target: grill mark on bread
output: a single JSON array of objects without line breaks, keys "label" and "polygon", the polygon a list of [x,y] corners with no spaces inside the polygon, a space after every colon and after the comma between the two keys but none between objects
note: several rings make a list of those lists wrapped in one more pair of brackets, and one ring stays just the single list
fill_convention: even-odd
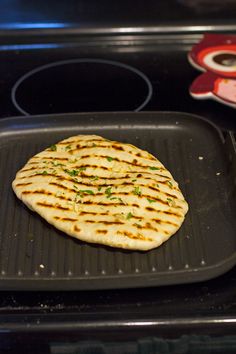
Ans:
[{"label": "grill mark on bread", "polygon": [[[80,177],[87,178],[94,177],[94,175],[85,175],[82,170],[80,173],[79,169],[84,168],[89,168],[100,169],[108,171],[112,170],[104,166],[90,165],[83,165],[79,167],[77,166],[73,166],[72,170],[78,170],[79,175],[74,178],[73,177],[69,178],[59,174],[60,173],[61,170],[57,170],[56,168],[51,168],[52,170],[57,172],[58,174],[52,173],[47,172],[46,174],[40,171],[40,172],[30,175],[29,175],[18,177],[18,179],[33,178],[39,176],[47,177],[50,176],[56,176],[58,180],[59,179],[64,180],[76,182],[75,178]],[[155,180],[155,182],[162,184],[167,184],[170,179],[171,181],[171,178],[165,175],[161,175],[156,173],[154,174],[150,172],[146,171],[141,171],[144,173],[153,176],[153,178],[148,178],[150,177],[143,176],[143,174],[138,171],[126,171],[126,176],[118,177],[102,176],[98,176],[99,179],[117,180],[121,179],[134,178],[142,178],[145,180],[150,180],[154,181],[154,177],[160,177],[163,179],[161,180]],[[130,176],[130,174],[138,174],[135,176]],[[21,172],[26,172],[26,171],[22,169]],[[62,170],[65,174],[67,173],[66,171]],[[43,169],[47,171],[47,168]],[[120,173],[122,172],[118,172],[116,173]],[[98,184],[95,185],[98,186]]]},{"label": "grill mark on bread", "polygon": [[117,231],[117,234],[127,237],[131,239],[137,239],[143,241],[148,241],[152,242],[154,240],[151,238],[149,238],[142,235],[140,233],[134,234],[130,232],[126,231]]},{"label": "grill mark on bread", "polygon": [[30,195],[36,194],[49,195],[54,196],[56,198],[66,201],[73,201],[73,199],[62,195],[58,195],[55,193],[43,190],[35,190],[31,191],[30,190],[26,191],[22,191],[23,196],[24,195],[28,195],[32,194]]},{"label": "grill mark on bread", "polygon": [[177,224],[171,221],[167,220],[162,220],[157,218],[153,218],[155,219],[152,219],[152,221],[156,222],[161,225],[166,224],[167,224],[177,227],[175,226],[179,226]]},{"label": "grill mark on bread", "polygon": [[96,230],[96,233],[101,234],[105,234],[103,235],[107,234],[108,231],[106,230]]},{"label": "grill mark on bread", "polygon": [[112,225],[116,224],[119,225],[123,225],[124,223],[120,221],[113,221],[101,220],[97,220],[85,219],[87,220],[83,220],[83,222],[90,223],[95,223],[107,225]]},{"label": "grill mark on bread", "polygon": [[56,187],[64,190],[65,192],[65,190],[69,192],[76,192],[76,189],[70,188],[61,184],[54,182],[49,182],[49,185],[57,186]]},{"label": "grill mark on bread", "polygon": [[160,213],[169,215],[176,216],[181,218],[182,216],[182,215],[176,212],[167,211],[163,210],[158,210],[154,208],[150,207],[145,207],[146,210],[151,211],[152,211],[159,214]]},{"label": "grill mark on bread", "polygon": [[73,222],[77,222],[79,220],[67,217],[63,217],[55,216],[53,217],[55,220],[66,221],[64,222],[68,221],[71,222],[69,221]]},{"label": "grill mark on bread", "polygon": [[[146,169],[146,168],[155,167],[161,172],[163,171],[167,171],[167,169],[163,166],[153,166],[137,164],[138,160],[134,159],[133,160],[132,162],[130,161],[120,159],[116,157],[112,157],[113,160],[119,162],[117,163],[122,163]],[[107,155],[102,155],[93,154],[89,155],[83,155],[79,157],[79,160],[87,159],[88,158],[92,158],[107,159]],[[37,156],[37,158],[39,158],[43,160],[58,161],[56,160],[63,161],[68,161],[71,159],[70,158],[50,157],[45,157],[47,156],[41,157],[43,156]],[[80,166],[75,166],[75,168],[78,167],[78,168],[83,167],[97,167],[104,169],[108,169],[104,167],[106,166],[88,165],[84,165]],[[141,158],[149,160],[149,158],[147,157],[143,157]],[[131,154],[132,156],[136,156],[135,154]],[[25,171],[27,170],[23,170],[21,171]],[[72,151],[74,150],[69,150]]]},{"label": "grill mark on bread", "polygon": [[16,187],[20,187],[25,186],[32,185],[32,182],[27,182],[29,183],[20,183],[16,184]]},{"label": "grill mark on bread", "polygon": [[[49,184],[57,187],[66,191],[74,193],[78,193],[76,189],[68,188],[68,187],[58,183],[54,182],[50,182]],[[55,194],[48,191],[42,190],[38,190],[36,191],[24,191],[21,193],[26,194],[42,194],[55,195]],[[112,193],[113,197],[118,196],[121,198],[124,196],[128,196],[132,195],[132,191],[130,192],[122,192],[122,191],[117,193],[115,192]],[[164,201],[163,199],[152,196],[151,199],[156,201],[162,204],[170,206],[168,201]],[[143,194],[139,196],[138,195],[135,197],[140,198],[144,198],[146,199],[150,197],[149,195],[143,195]],[[100,192],[93,195],[92,196],[92,197],[104,195],[104,193]],[[122,202],[118,203],[114,203],[105,203],[105,205],[111,205],[111,204],[115,205],[119,204],[123,204]],[[182,209],[182,207],[180,206],[175,205],[174,207],[178,209]],[[134,206],[139,207],[138,203],[133,203],[132,206]],[[92,185],[81,183],[81,184],[86,186],[90,186]],[[174,197],[175,199],[179,199],[175,196]],[[169,194],[167,193],[163,193],[167,195]],[[89,194],[85,196],[89,197]],[[101,203],[97,203],[101,205],[103,204]],[[104,185],[107,186],[108,188],[108,185]],[[149,210],[151,209],[146,209]]]},{"label": "grill mark on bread", "polygon": [[[140,205],[136,203],[126,203],[122,202],[117,199],[117,202],[109,203],[111,202],[105,203],[98,202],[92,201],[84,201],[83,204],[99,205],[104,206],[109,206],[122,205],[135,207],[140,208]],[[73,199],[72,198],[68,198],[64,196],[59,196],[52,192],[44,190],[37,190],[31,191],[27,190],[22,192],[23,195],[32,194],[52,195],[53,196],[60,199],[73,201]],[[53,182],[49,184],[51,184],[56,186],[59,188],[75,193],[77,192],[76,190],[68,188],[62,185]],[[130,196],[132,194],[129,192],[123,192],[119,193],[112,193],[113,197],[117,195],[122,199],[122,197],[126,195]],[[162,199],[158,198],[152,196],[151,198],[156,201],[162,204],[167,205],[169,206],[169,202],[163,201]],[[91,195],[86,195],[87,198],[93,198],[93,200],[96,196],[100,196],[105,194],[100,192],[90,196]],[[150,196],[148,195],[143,195],[139,196],[135,196],[138,198],[142,198],[146,199]],[[155,211],[155,209],[150,207],[146,207],[145,209],[149,211]],[[176,205],[172,208],[182,209],[182,207]],[[172,215],[176,215],[175,213],[171,213]]]},{"label": "grill mark on bread", "polygon": [[[136,152],[131,150],[125,149],[125,147],[118,144],[115,144],[115,142],[110,142],[114,144],[112,144],[104,145],[100,144],[97,146],[89,145],[85,144],[85,145],[76,144],[76,148],[71,147],[73,148],[69,151],[75,152],[74,151],[80,150],[79,151],[86,149],[90,149],[99,148],[107,149],[108,151],[112,151],[112,149],[125,152],[133,156],[137,156],[137,157],[146,159],[152,161],[156,161],[156,159],[150,155],[149,156],[145,155],[142,155],[140,152],[136,153]],[[63,144],[68,145],[75,143],[76,142],[68,142]],[[95,141],[91,140],[93,141],[88,141],[90,144]],[[98,141],[104,143],[104,140],[100,140]]]},{"label": "grill mark on bread", "polygon": [[[101,213],[97,212],[85,211],[81,211],[80,214],[81,216],[86,215],[106,216],[110,215],[111,216],[117,216],[117,213],[113,214],[109,212],[103,212]],[[55,194],[44,190],[38,190],[36,191],[24,191],[21,193],[25,195],[28,194],[34,194],[53,195]],[[46,207],[50,207],[58,209],[66,210],[70,210],[71,209],[67,208],[61,206],[57,204],[39,203],[36,204]],[[151,220],[154,221],[158,223],[159,224],[169,224],[175,226],[179,226],[171,221],[154,218]],[[102,221],[98,221],[106,224],[110,223],[111,224],[115,224],[120,223],[118,224],[123,224],[123,222],[111,221],[112,222]],[[65,218],[53,217],[58,220],[60,219],[61,220],[76,221],[76,219]],[[143,218],[139,216],[134,215],[133,214],[132,219],[143,220]],[[95,203],[91,202],[92,205],[93,204],[106,206],[111,204],[101,203]],[[85,220],[85,222],[93,223],[97,222],[96,220]],[[162,213],[167,213],[176,216],[180,216],[179,214],[173,213],[164,212]],[[72,201],[72,199],[64,198],[66,197],[61,197],[61,199],[70,200]],[[156,210],[152,208],[150,208],[151,210],[156,212]],[[82,204],[91,204],[85,202]],[[132,205],[127,205],[130,206],[134,206],[132,203]],[[112,205],[116,205],[115,203]],[[136,204],[135,206],[139,206]]]},{"label": "grill mark on bread", "polygon": [[68,141],[70,140],[66,141],[63,141],[59,142],[56,144],[57,146],[64,145],[78,144],[78,140],[80,142],[88,143],[101,142],[107,141],[103,138],[99,139],[98,138],[94,138],[92,139],[79,139]]},{"label": "grill mark on bread", "polygon": [[101,216],[114,215],[108,212],[102,212],[102,213],[87,211],[80,211],[80,215],[82,216],[83,215],[98,215],[100,216],[103,215]]},{"label": "grill mark on bread", "polygon": [[[54,161],[57,162],[58,160],[61,161],[66,161],[70,160],[70,158],[64,157],[60,157],[56,156],[52,157],[48,156],[43,156],[37,155],[32,158],[34,159],[41,159],[43,163],[44,160]],[[33,161],[32,159],[31,164]],[[49,152],[54,152],[52,151],[51,151]]]},{"label": "grill mark on bread", "polygon": [[[129,165],[146,169],[148,169],[151,167],[155,167],[159,169],[157,170],[161,172],[164,171],[168,171],[162,166],[153,166],[137,164],[138,160],[137,159],[133,159],[133,161],[129,161],[120,159],[117,157],[112,157],[113,162],[114,161],[116,161],[119,163],[123,163]],[[80,161],[84,159],[91,158],[97,158],[101,159],[101,158],[106,160],[108,156],[106,155],[100,155],[94,154],[92,155],[86,155],[80,156]],[[102,167],[104,166],[100,166],[98,167]]]},{"label": "grill mark on bread", "polygon": [[[172,194],[165,191],[161,191],[160,189],[156,188],[153,187],[139,182],[137,185],[133,182],[129,182],[117,183],[114,184],[110,183],[105,182],[107,183],[96,183],[96,188],[99,187],[106,187],[113,186],[119,188],[121,187],[119,186],[130,186],[134,187],[138,186],[141,187],[145,187],[161,193],[165,195],[174,199],[179,199],[178,196]],[[94,184],[91,182],[79,181],[75,181],[72,179],[73,182],[83,186],[90,187],[94,187]],[[55,182],[51,182],[48,184],[57,186],[57,187],[73,191],[76,191],[63,185],[57,184]],[[72,180],[68,178],[58,177],[59,178],[62,180],[70,181]],[[129,194],[133,194],[133,191],[129,191],[131,192],[126,192]],[[117,178],[114,180],[119,180],[119,178]]]},{"label": "grill mark on bread", "polygon": [[38,190],[30,191],[26,190],[28,191],[22,191],[23,196],[24,195],[35,194],[52,195],[55,196],[55,194],[51,192],[44,190]]},{"label": "grill mark on bread", "polygon": [[71,209],[67,207],[64,207],[58,204],[54,204],[43,202],[39,202],[35,203],[39,206],[40,206],[48,208],[57,209],[70,211]]},{"label": "grill mark on bread", "polygon": [[[136,195],[137,198],[142,199],[147,199],[149,198],[164,205],[168,205],[169,207],[169,202],[155,196],[153,196],[141,194],[142,195]],[[120,195],[122,199],[122,196],[126,196],[128,195],[129,196],[133,193],[131,192],[119,192],[121,193],[117,193],[118,196],[119,194]],[[177,205],[174,205],[173,208],[182,209],[182,207]],[[114,195],[116,195],[116,192],[111,194]],[[165,194],[164,192],[163,194]]]},{"label": "grill mark on bread", "polygon": [[23,177],[18,177],[18,179],[23,180],[21,179],[31,178],[39,176],[42,176],[43,178],[48,177],[53,177],[51,176],[55,177],[57,175],[50,173],[45,174],[43,173],[37,173],[37,174],[22,176]]},{"label": "grill mark on bread", "polygon": [[[53,168],[46,166],[44,167],[43,165],[41,168],[37,167],[33,167],[26,169],[22,169],[21,172],[36,171],[34,170],[44,169],[48,169],[48,170]],[[36,173],[39,174],[43,172],[41,172]]]},{"label": "grill mark on bread", "polygon": [[94,205],[94,206],[96,205],[108,207],[106,206],[116,206],[120,205],[128,207],[139,207],[139,205],[135,203],[130,204],[126,203],[125,204],[121,202],[119,202],[119,201],[115,203],[115,202],[106,203],[102,202],[98,202],[87,200],[88,201],[83,201],[83,204],[86,205]]}]

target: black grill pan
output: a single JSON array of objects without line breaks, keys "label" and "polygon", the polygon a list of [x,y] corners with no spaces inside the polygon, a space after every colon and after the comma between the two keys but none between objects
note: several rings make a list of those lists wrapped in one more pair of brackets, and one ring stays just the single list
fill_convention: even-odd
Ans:
[{"label": "black grill pan", "polygon": [[[79,290],[157,286],[202,281],[215,277],[225,272],[236,264],[236,220],[234,151],[230,139],[226,145],[222,135],[212,124],[195,116],[182,113],[95,113],[21,117],[0,120],[0,196],[1,200],[0,219],[0,290]],[[14,195],[11,185],[16,173],[32,155],[62,139],[79,133],[86,134],[97,134],[107,138],[131,143],[152,153],[164,163],[178,182],[189,204],[190,209],[180,230],[164,245],[148,252],[132,252],[84,243],[68,237],[48,224],[36,214],[30,211]]]}]

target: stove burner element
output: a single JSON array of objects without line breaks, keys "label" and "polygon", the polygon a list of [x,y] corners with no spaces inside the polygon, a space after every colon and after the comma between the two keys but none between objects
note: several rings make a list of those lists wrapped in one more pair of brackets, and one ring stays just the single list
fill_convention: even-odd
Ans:
[{"label": "stove burner element", "polygon": [[146,75],[134,67],[115,61],[99,59],[83,58],[85,59],[74,59],[54,62],[38,67],[27,73],[18,80],[13,87],[11,94],[12,100],[16,108],[24,115],[75,112],[102,111],[141,111],[147,104],[152,96],[152,86],[150,81]]}]

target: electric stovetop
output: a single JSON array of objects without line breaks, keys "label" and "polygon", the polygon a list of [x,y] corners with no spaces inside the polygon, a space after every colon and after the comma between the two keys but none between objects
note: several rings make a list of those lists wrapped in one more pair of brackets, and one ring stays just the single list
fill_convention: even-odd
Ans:
[{"label": "electric stovetop", "polygon": [[[20,38],[15,31],[2,39],[0,46],[0,89],[1,97],[0,118],[32,115],[76,112],[169,111],[177,111],[197,114],[209,120],[222,130],[223,134],[236,130],[235,110],[212,100],[196,101],[189,95],[188,88],[198,73],[188,62],[187,54],[193,45],[200,40],[202,33],[181,33],[133,35],[126,36],[121,34],[79,36],[75,31],[70,35],[56,35],[50,31],[39,36],[37,32],[25,34]],[[8,348],[13,340],[28,346],[38,343],[46,352],[49,342],[71,341],[93,339],[128,339],[154,335],[165,337],[177,337],[183,334],[227,335],[235,333],[236,327],[236,272],[234,268],[225,274],[208,281],[193,284],[133,289],[75,292],[39,292],[29,291],[25,292],[1,291],[0,296],[0,327],[3,340],[0,348]]]}]

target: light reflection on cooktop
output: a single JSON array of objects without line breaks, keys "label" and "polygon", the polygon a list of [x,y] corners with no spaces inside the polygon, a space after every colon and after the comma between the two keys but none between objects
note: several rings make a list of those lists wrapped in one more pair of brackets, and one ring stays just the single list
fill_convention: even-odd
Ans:
[{"label": "light reflection on cooktop", "polygon": [[11,94],[12,100],[16,108],[24,115],[75,112],[104,111],[140,111],[145,107],[152,97],[152,86],[147,76],[136,68],[120,62],[100,59],[82,58],[54,62],[36,68],[22,76],[13,86]]}]

